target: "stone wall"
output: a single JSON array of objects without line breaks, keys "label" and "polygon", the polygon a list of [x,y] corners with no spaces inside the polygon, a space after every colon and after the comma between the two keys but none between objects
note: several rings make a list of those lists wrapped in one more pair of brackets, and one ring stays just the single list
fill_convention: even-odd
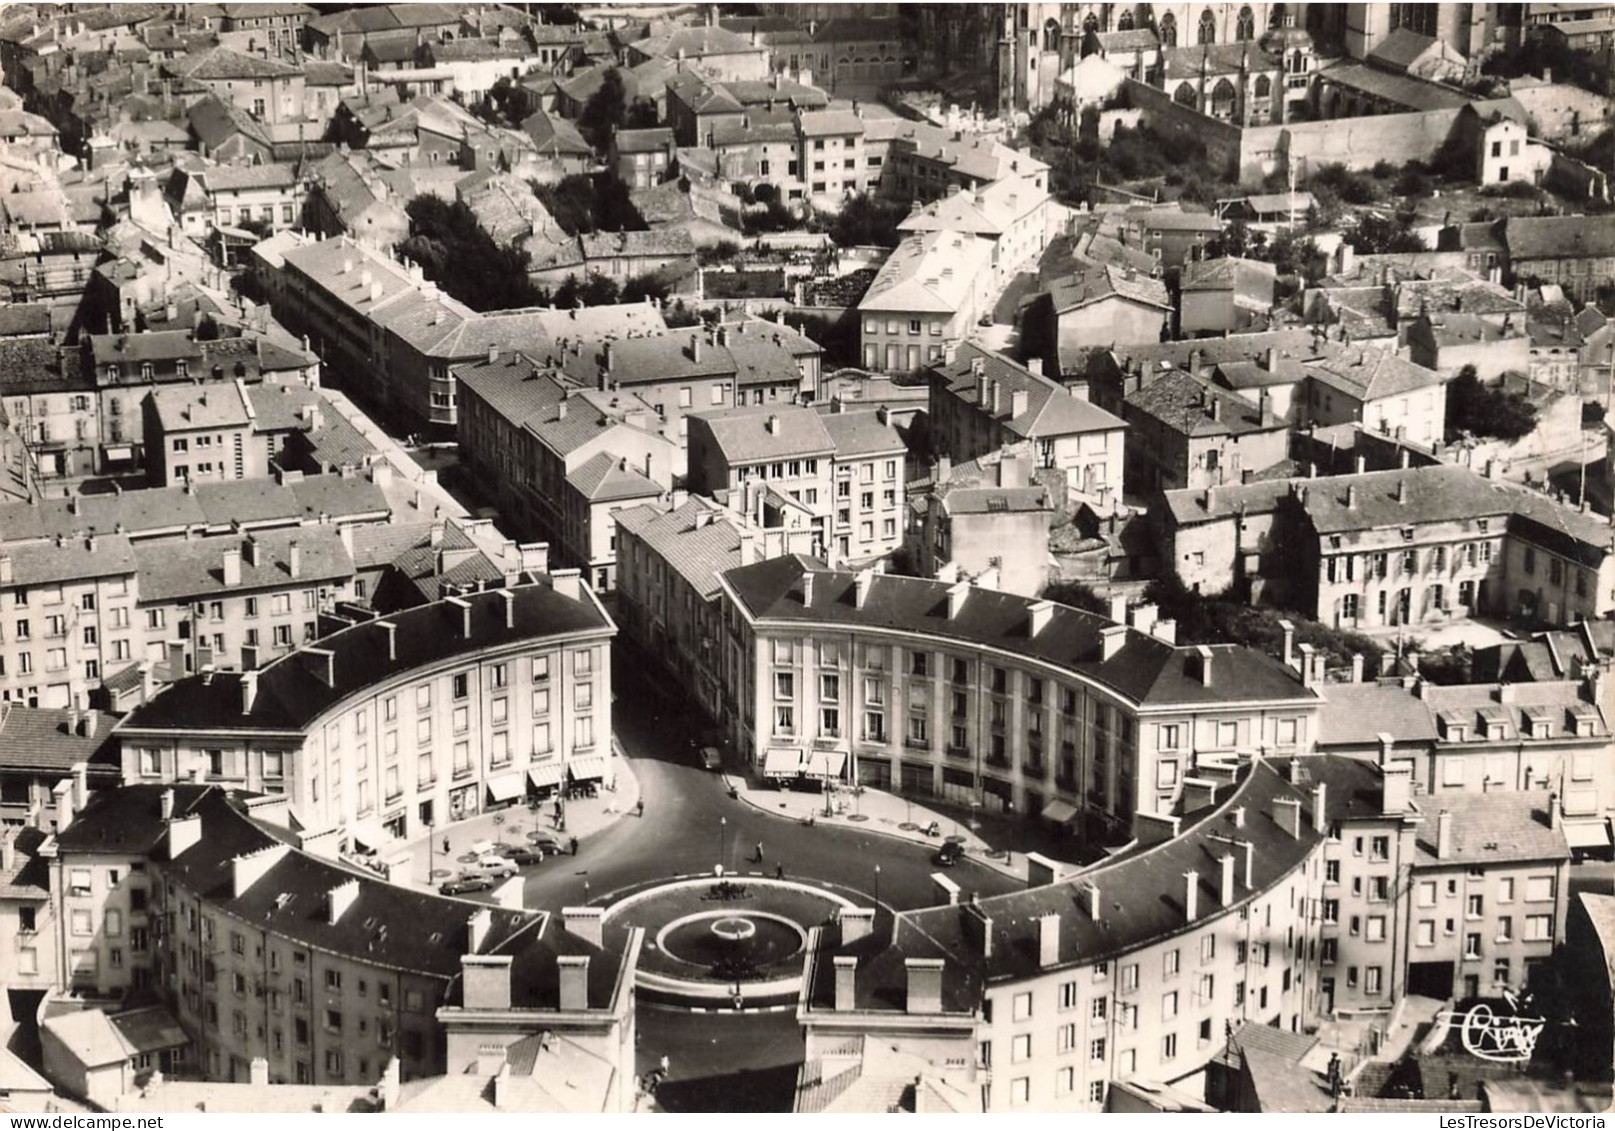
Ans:
[{"label": "stone wall", "polygon": [[1165,92],[1130,78],[1124,81],[1123,89],[1130,106],[1141,109],[1143,118],[1158,134],[1197,141],[1205,145],[1212,166],[1219,176],[1233,176],[1240,167],[1242,130],[1238,126],[1212,118],[1175,101]]},{"label": "stone wall", "polygon": [[1410,160],[1429,162],[1447,141],[1462,110],[1458,109],[1409,113],[1387,114],[1276,126],[1251,127],[1240,132],[1239,172],[1242,183],[1255,184],[1270,170],[1294,166],[1303,184],[1308,170],[1335,162],[1354,170],[1366,170],[1382,159],[1398,166]]}]

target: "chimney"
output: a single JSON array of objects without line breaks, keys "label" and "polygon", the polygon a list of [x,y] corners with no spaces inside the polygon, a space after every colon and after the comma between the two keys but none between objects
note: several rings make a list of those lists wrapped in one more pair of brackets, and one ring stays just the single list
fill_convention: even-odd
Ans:
[{"label": "chimney", "polygon": [[165,788],[160,795],[160,819],[165,822],[173,820],[175,801],[175,794],[173,788]]},{"label": "chimney", "polygon": [[174,860],[200,842],[202,833],[202,821],[200,816],[192,816],[173,819],[167,825],[167,855],[169,860]]},{"label": "chimney", "polygon": [[771,435],[778,436],[781,431],[781,422],[778,414],[770,414],[766,419],[765,425],[767,432]]},{"label": "chimney", "polygon": [[1101,644],[1101,660],[1107,662],[1113,659],[1122,649],[1126,642],[1127,634],[1127,628],[1123,625],[1111,625],[1100,630]]},{"label": "chimney", "polygon": [[1011,404],[1010,415],[1013,420],[1027,413],[1029,401],[1029,392],[1025,390],[1016,390],[1011,393],[1010,400]]},{"label": "chimney", "polygon": [[1354,509],[1356,506],[1356,484],[1347,484],[1346,505],[1348,509]]},{"label": "chimney", "polygon": [[1351,659],[1351,683],[1356,684],[1363,682],[1364,668],[1364,656],[1360,653],[1353,653]]},{"label": "chimney", "polygon": [[1283,646],[1282,661],[1287,668],[1295,668],[1294,657],[1294,649],[1295,627],[1294,623],[1287,619],[1283,619],[1278,622],[1283,634]]},{"label": "chimney", "polygon": [[224,585],[228,587],[238,587],[241,583],[241,552],[239,547],[231,547],[223,551],[223,558],[222,573]]},{"label": "chimney", "polygon": [[1254,887],[1253,878],[1254,844],[1249,839],[1239,842],[1243,855],[1243,868],[1244,886],[1248,892]]},{"label": "chimney", "polygon": [[470,640],[472,636],[471,614],[472,607],[470,602],[458,597],[447,597],[444,604],[459,611],[459,625],[462,639]]},{"label": "chimney", "polygon": [[398,1105],[401,1082],[401,1067],[400,1062],[396,1056],[388,1059],[378,1086],[382,1110],[391,1110]]},{"label": "chimney", "polygon": [[511,984],[511,971],[513,958],[510,954],[492,955],[463,954],[461,959],[462,969],[462,1001],[465,1009],[502,1011],[510,1008],[512,999]]},{"label": "chimney", "polygon": [[508,589],[503,589],[501,593],[504,615],[504,621],[506,629],[514,629],[515,595]]},{"label": "chimney", "polygon": [[856,956],[840,955],[834,958],[835,995],[834,1000],[834,1007],[837,1012],[847,1012],[856,1009],[856,969],[859,961]]},{"label": "chimney", "polygon": [[1441,810],[1437,818],[1436,855],[1438,859],[1445,859],[1451,856],[1453,851],[1452,814],[1447,810]]},{"label": "chimney", "polygon": [[88,803],[89,795],[87,775],[88,771],[88,763],[80,761],[72,765],[73,802],[75,811],[79,812],[84,810]]},{"label": "chimney", "polygon": [[1055,606],[1054,602],[1049,600],[1040,600],[1032,603],[1028,608],[1029,619],[1028,636],[1035,639],[1051,621]]},{"label": "chimney", "polygon": [[1560,803],[1558,792],[1550,793],[1548,801],[1549,824],[1551,829],[1557,830],[1561,828],[1562,822],[1562,807]]},{"label": "chimney", "polygon": [[872,569],[858,571],[854,578],[854,590],[855,608],[864,609],[867,599],[868,593],[872,585],[874,574]]},{"label": "chimney", "polygon": [[812,608],[814,593],[814,574],[808,570],[804,570],[802,577],[802,603],[805,608]]},{"label": "chimney", "polygon": [[1273,817],[1276,823],[1294,839],[1300,839],[1302,827],[1301,820],[1301,802],[1297,798],[1281,797],[1274,800]]},{"label": "chimney", "polygon": [[960,581],[951,586],[947,591],[948,607],[948,620],[955,620],[961,611],[970,590],[970,585],[968,581]]},{"label": "chimney", "polygon": [[906,1013],[911,1014],[938,1014],[942,1012],[942,984],[944,965],[944,959],[906,958],[904,962],[907,978]]},{"label": "chimney", "polygon": [[693,333],[690,339],[690,357],[692,362],[699,363],[701,359],[701,337],[700,333]]},{"label": "chimney", "polygon": [[1231,907],[1236,897],[1235,874],[1235,856],[1231,853],[1226,853],[1219,858],[1220,892],[1220,901],[1223,908]]},{"label": "chimney", "polygon": [[259,674],[255,669],[240,673],[240,682],[242,709],[242,715],[250,714],[255,704]]},{"label": "chimney", "polygon": [[1399,478],[1397,483],[1396,500],[1399,504],[1405,504],[1407,500],[1407,483],[1405,478]]},{"label": "chimney", "polygon": [[386,637],[388,657],[389,662],[397,662],[397,626],[392,622],[383,620],[375,622],[376,626],[383,631]]},{"label": "chimney", "polygon": [[1150,633],[1156,621],[1159,611],[1158,606],[1152,603],[1144,603],[1133,608],[1131,612],[1131,624],[1134,629],[1145,634]]},{"label": "chimney", "polygon": [[249,1067],[249,1081],[252,1086],[262,1088],[267,1088],[269,1084],[269,1063],[265,1057],[260,1056],[252,1058]]},{"label": "chimney", "polygon": [[1045,969],[1059,963],[1061,915],[1057,912],[1051,912],[1038,918],[1039,958],[1040,966]]},{"label": "chimney", "polygon": [[1404,761],[1393,765],[1389,764],[1381,766],[1382,782],[1382,811],[1386,814],[1399,814],[1407,812],[1411,805],[1413,792],[1413,776],[1411,764]]},{"label": "chimney", "polygon": [[841,929],[841,940],[843,944],[853,943],[871,935],[874,929],[875,908],[867,908],[845,907],[839,912],[838,919]]},{"label": "chimney", "polygon": [[1311,819],[1313,831],[1321,833],[1325,832],[1328,824],[1326,807],[1327,793],[1326,783],[1320,781],[1312,788],[1311,811]]},{"label": "chimney", "polygon": [[1099,924],[1102,920],[1102,901],[1101,892],[1097,885],[1090,882],[1085,884],[1082,888],[1089,917],[1092,922]]},{"label": "chimney", "polygon": [[1184,909],[1186,922],[1192,924],[1198,919],[1199,876],[1196,871],[1191,870],[1183,874],[1185,884]]},{"label": "chimney", "polygon": [[288,569],[290,577],[294,579],[300,578],[301,570],[301,550],[299,542],[294,539],[289,543],[288,552]]},{"label": "chimney", "polygon": [[56,783],[52,791],[55,799],[56,817],[56,830],[58,834],[67,830],[72,824],[75,814],[72,783],[64,779]]},{"label": "chimney", "polygon": [[572,906],[563,908],[562,913],[564,930],[598,947],[603,946],[603,909],[589,906]]},{"label": "chimney", "polygon": [[587,979],[590,958],[586,955],[562,955],[557,958],[560,983],[560,1009],[565,1010],[583,1010],[588,1008]]},{"label": "chimney", "polygon": [[1275,420],[1271,395],[1268,390],[1262,389],[1259,394],[1260,423],[1263,428],[1274,426]]},{"label": "chimney", "polygon": [[327,925],[335,925],[341,922],[342,917],[357,899],[360,893],[359,879],[355,877],[327,890]]},{"label": "chimney", "polygon": [[1211,649],[1207,645],[1196,645],[1196,652],[1198,659],[1200,681],[1203,687],[1210,687],[1212,682],[1213,656]]},{"label": "chimney", "polygon": [[1126,624],[1128,617],[1128,599],[1124,593],[1113,593],[1109,599],[1109,619],[1113,622],[1120,625]]},{"label": "chimney", "polygon": [[1316,667],[1313,659],[1315,650],[1313,645],[1304,642],[1298,646],[1301,655],[1300,668],[1303,686],[1309,689],[1313,687],[1316,673]]}]

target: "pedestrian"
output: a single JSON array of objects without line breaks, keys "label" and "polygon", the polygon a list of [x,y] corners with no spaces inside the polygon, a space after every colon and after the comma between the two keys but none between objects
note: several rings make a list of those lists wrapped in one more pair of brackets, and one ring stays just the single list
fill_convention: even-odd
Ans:
[{"label": "pedestrian", "polygon": [[576,836],[572,836],[569,841],[570,849],[570,854],[575,857],[578,853],[578,840]]},{"label": "pedestrian", "polygon": [[659,1066],[661,1074],[665,1077],[670,1071],[670,1059],[668,1055],[664,1054],[660,1059]]},{"label": "pedestrian", "polygon": [[451,852],[450,845],[450,839],[446,836],[442,842],[442,848],[445,855],[447,855]]},{"label": "pedestrian", "polygon": [[755,848],[755,853],[754,862],[760,864],[764,862],[764,851],[762,842],[758,841]]},{"label": "pedestrian", "polygon": [[643,818],[645,807],[643,799],[636,801],[636,817]]},{"label": "pedestrian", "polygon": [[782,862],[776,862],[775,877],[778,880],[784,880],[784,868]]}]

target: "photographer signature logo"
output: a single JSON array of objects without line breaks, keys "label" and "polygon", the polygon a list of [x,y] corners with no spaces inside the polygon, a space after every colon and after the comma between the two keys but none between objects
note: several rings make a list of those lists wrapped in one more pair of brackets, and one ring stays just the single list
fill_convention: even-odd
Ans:
[{"label": "photographer signature logo", "polygon": [[1510,993],[1504,996],[1512,1013],[1508,1015],[1500,1014],[1484,1002],[1475,1004],[1457,1024],[1463,1046],[1472,1056],[1495,1063],[1522,1063],[1530,1060],[1539,1037],[1546,1023],[1545,1018],[1521,1016],[1522,1005],[1529,1009],[1530,997],[1519,1001]]}]

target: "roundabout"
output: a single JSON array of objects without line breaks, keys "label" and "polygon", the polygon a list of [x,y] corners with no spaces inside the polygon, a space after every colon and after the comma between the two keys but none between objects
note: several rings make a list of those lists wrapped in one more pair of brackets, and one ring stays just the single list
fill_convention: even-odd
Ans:
[{"label": "roundabout", "polygon": [[705,1009],[717,1007],[744,1010],[779,1006],[794,1001],[801,988],[805,952],[811,931],[843,912],[869,903],[855,892],[841,893],[820,884],[756,877],[726,879],[716,874],[657,883],[616,900],[605,908],[601,926],[608,946],[640,927],[646,935],[636,975],[636,987],[645,999],[660,1004]]}]

